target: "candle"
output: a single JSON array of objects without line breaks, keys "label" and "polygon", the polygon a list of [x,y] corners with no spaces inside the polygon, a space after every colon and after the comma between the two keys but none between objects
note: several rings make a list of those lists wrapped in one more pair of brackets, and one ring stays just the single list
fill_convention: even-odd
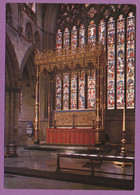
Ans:
[{"label": "candle", "polygon": [[54,120],[56,120],[56,112],[54,112]]},{"label": "candle", "polygon": [[97,101],[97,116],[96,121],[99,121],[99,103]]},{"label": "candle", "polygon": [[123,114],[123,131],[125,131],[125,105],[124,103]]}]

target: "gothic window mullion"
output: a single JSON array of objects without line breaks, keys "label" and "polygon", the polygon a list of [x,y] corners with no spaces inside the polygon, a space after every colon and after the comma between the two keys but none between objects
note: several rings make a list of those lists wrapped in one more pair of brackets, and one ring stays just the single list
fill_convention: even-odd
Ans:
[{"label": "gothic window mullion", "polygon": [[[107,46],[108,40],[108,20],[105,21],[106,33],[106,47],[105,45],[106,51],[106,63],[108,59],[108,54],[107,56],[108,52],[107,54],[108,50],[107,52],[108,44]],[[105,94],[106,102],[105,106],[106,104],[106,110],[108,107],[108,95],[107,90],[108,92],[107,86],[108,86],[107,82],[108,70],[107,65],[106,68],[106,75],[105,73],[106,77],[106,88],[105,89],[106,93]]]},{"label": "gothic window mullion", "polygon": [[115,109],[117,109],[117,97],[116,96],[117,92],[115,91],[117,91],[116,86],[117,88],[117,18],[115,18],[115,44],[116,42],[115,47],[115,89],[114,93],[115,101]]},{"label": "gothic window mullion", "polygon": [[85,31],[85,43],[87,46],[88,42],[88,26],[86,22]]},{"label": "gothic window mullion", "polygon": [[69,45],[71,48],[71,34],[72,28],[70,28],[69,33]]},{"label": "gothic window mullion", "polygon": [[62,32],[62,48],[64,48],[64,29]]},{"label": "gothic window mullion", "polygon": [[100,41],[99,40],[98,34],[100,34],[98,32],[99,28],[98,30],[99,26],[99,22],[94,23],[96,24],[96,42]]},{"label": "gothic window mullion", "polygon": [[77,74],[77,109],[79,109],[79,74]]},{"label": "gothic window mullion", "polygon": [[71,73],[70,71],[69,82],[69,109],[71,109]]},{"label": "gothic window mullion", "polygon": [[88,78],[87,74],[85,74],[85,109],[87,109],[87,94],[88,88],[87,90],[88,82],[87,78]]},{"label": "gothic window mullion", "polygon": [[53,74],[54,79],[53,80],[53,110],[55,110],[55,106],[56,100],[55,101],[56,88],[56,80],[54,75]]},{"label": "gothic window mullion", "polygon": [[[135,78],[136,70],[136,13],[134,16],[135,21],[134,26],[135,33],[134,34],[135,38],[134,39],[135,44],[134,42],[134,103],[133,110],[135,107],[135,100],[136,94],[135,85],[136,79],[135,81],[136,77]],[[134,13],[134,12],[133,11],[133,13]]]},{"label": "gothic window mullion", "polygon": [[61,90],[62,88],[61,93],[61,110],[63,110],[63,94],[64,96],[63,91],[63,76],[61,72]]},{"label": "gothic window mullion", "polygon": [[77,32],[77,47],[79,47],[79,27],[78,25]]}]

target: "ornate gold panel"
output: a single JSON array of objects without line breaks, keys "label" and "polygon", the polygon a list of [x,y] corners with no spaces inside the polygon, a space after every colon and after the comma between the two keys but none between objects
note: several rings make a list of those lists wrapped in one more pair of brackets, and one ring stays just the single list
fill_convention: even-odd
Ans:
[{"label": "ornate gold panel", "polygon": [[[40,66],[40,70],[46,69],[48,72],[52,72],[55,67],[57,67],[58,70],[63,70],[65,66],[65,64],[68,64],[69,69],[71,69],[75,68],[77,64],[80,64],[81,69],[82,68],[86,68],[88,65],[88,61],[90,62],[94,62],[94,66],[98,66],[98,64],[96,62],[96,58],[99,57],[101,58],[100,65],[105,67],[106,66],[105,59],[105,53],[103,47],[104,46],[99,43],[97,41],[97,43],[94,47],[90,45],[86,45],[85,47],[76,49],[75,53],[73,53],[71,47],[66,51],[65,49],[61,49],[59,52],[57,51],[48,50],[46,53],[41,52],[37,52],[35,56],[35,64],[39,66]],[[61,67],[60,65],[61,62]],[[74,63],[71,63],[72,62]],[[85,62],[87,63],[84,63]]]},{"label": "ornate gold panel", "polygon": [[66,112],[66,111],[64,112],[62,111],[54,113],[56,114],[55,120],[56,118],[56,125],[57,127],[62,126],[60,127],[65,126],[71,126],[72,128],[73,124],[73,116],[75,117],[74,122],[75,120],[74,125],[77,126],[91,126],[92,128],[93,124],[93,120],[97,119],[96,118],[96,111],[90,110],[92,111],[86,111],[80,112],[82,111],[76,112],[68,112],[70,111]]}]

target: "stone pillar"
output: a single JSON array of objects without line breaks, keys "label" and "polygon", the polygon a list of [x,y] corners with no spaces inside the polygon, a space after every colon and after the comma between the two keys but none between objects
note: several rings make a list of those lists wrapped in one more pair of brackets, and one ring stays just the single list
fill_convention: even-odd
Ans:
[{"label": "stone pillar", "polygon": [[39,77],[40,73],[39,66],[37,66],[36,75],[36,92],[35,107],[35,131],[34,144],[39,144],[40,140],[40,133],[39,135],[40,131],[40,108],[39,93]]}]

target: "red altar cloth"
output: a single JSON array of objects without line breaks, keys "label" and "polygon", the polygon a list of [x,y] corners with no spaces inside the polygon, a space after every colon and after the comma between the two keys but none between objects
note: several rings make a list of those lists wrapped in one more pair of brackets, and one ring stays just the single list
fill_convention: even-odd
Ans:
[{"label": "red altar cloth", "polygon": [[75,129],[77,128],[67,129],[66,128],[64,129],[55,128],[51,129],[51,128],[46,130],[46,143],[49,144],[53,144],[70,145],[88,146],[93,146],[95,143],[95,129]]}]

